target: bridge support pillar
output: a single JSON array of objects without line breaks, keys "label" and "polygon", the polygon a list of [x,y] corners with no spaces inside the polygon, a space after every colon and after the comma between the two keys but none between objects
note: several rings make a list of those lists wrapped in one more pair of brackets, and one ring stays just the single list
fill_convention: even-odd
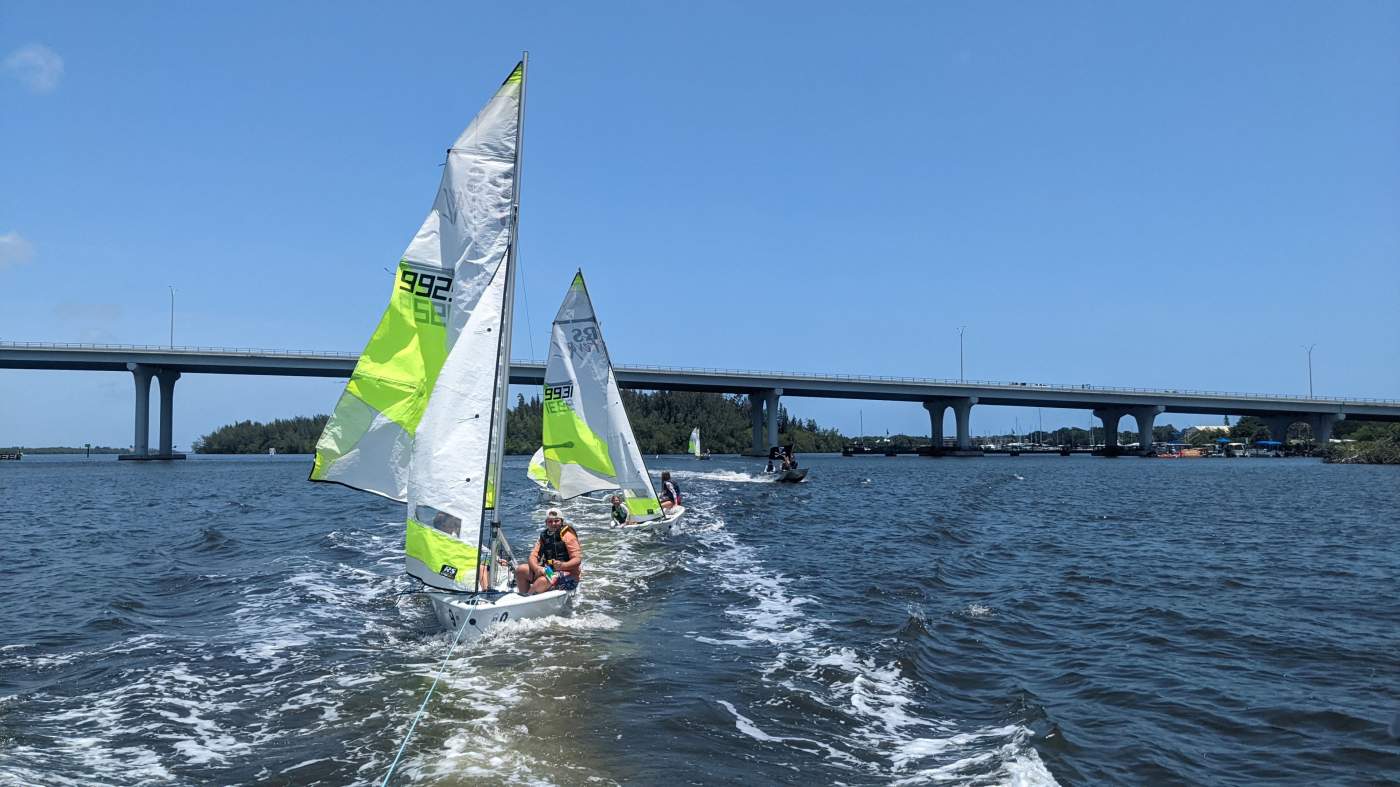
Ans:
[{"label": "bridge support pillar", "polygon": [[159,385],[161,409],[160,414],[160,436],[159,451],[160,455],[167,457],[173,456],[173,396],[175,384],[181,375],[177,370],[163,369],[157,375]]},{"label": "bridge support pillar", "polygon": [[150,384],[154,369],[138,364],[128,363],[127,368],[132,372],[135,386],[135,427],[133,445],[133,453],[138,456],[146,456],[149,452],[149,412]]},{"label": "bridge support pillar", "polygon": [[1333,428],[1336,423],[1345,419],[1345,414],[1313,414],[1308,417],[1307,421],[1312,431],[1316,447],[1322,449],[1327,447],[1331,438]]},{"label": "bridge support pillar", "polygon": [[1287,444],[1287,433],[1291,425],[1297,420],[1296,416],[1290,415],[1276,415],[1266,417],[1263,419],[1269,431],[1270,439],[1279,441],[1282,447],[1286,448]]},{"label": "bridge support pillar", "polygon": [[768,452],[767,448],[764,444],[764,422],[763,411],[764,399],[757,393],[750,393],[749,400],[751,414],[752,454],[756,456],[762,455],[766,456]]},{"label": "bridge support pillar", "polygon": [[1137,423],[1139,435],[1139,456],[1148,456],[1153,455],[1153,424],[1156,416],[1165,411],[1165,406],[1158,405],[1135,408],[1131,413]]},{"label": "bridge support pillar", "polygon": [[970,431],[970,412],[973,406],[979,400],[975,397],[952,399],[950,404],[955,414],[957,433],[957,448],[959,453],[969,452],[973,450]]},{"label": "bridge support pillar", "polygon": [[1104,444],[1101,455],[1106,456],[1115,456],[1119,455],[1118,440],[1118,429],[1121,418],[1126,414],[1124,410],[1113,408],[1097,408],[1092,411],[1094,416],[1102,420],[1104,433]]},{"label": "bridge support pillar", "polygon": [[930,418],[930,444],[931,450],[935,455],[944,449],[944,425],[945,415],[949,405],[946,401],[931,400],[923,402],[923,407],[928,411]]},{"label": "bridge support pillar", "polygon": [[767,448],[778,445],[779,436],[778,421],[779,398],[783,392],[782,389],[772,389],[767,392],[765,398],[765,405],[767,440]]}]

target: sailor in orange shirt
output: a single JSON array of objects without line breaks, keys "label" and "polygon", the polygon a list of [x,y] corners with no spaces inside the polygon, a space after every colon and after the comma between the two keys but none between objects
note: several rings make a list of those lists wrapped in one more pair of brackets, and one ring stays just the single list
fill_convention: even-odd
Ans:
[{"label": "sailor in orange shirt", "polygon": [[[516,569],[517,589],[523,595],[542,592],[549,589],[571,590],[576,588],[581,575],[582,551],[577,534],[572,526],[565,523],[561,513],[558,509],[551,508],[546,512],[545,527],[531,553],[528,563],[518,565]],[[554,569],[552,579],[546,575],[546,567]]]}]

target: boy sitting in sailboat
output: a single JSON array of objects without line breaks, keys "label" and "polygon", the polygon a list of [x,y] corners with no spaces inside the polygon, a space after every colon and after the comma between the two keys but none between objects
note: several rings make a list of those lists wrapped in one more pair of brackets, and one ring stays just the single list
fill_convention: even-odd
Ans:
[{"label": "boy sitting in sailboat", "polygon": [[546,512],[545,527],[530,554],[528,562],[516,567],[517,590],[523,595],[542,592],[551,589],[571,590],[576,588],[581,575],[582,550],[577,534],[571,525],[566,524],[559,509],[551,508]]},{"label": "boy sitting in sailboat", "polygon": [[611,514],[614,526],[620,526],[636,522],[632,518],[624,502],[623,498],[619,495],[613,495],[610,500],[611,504]]}]

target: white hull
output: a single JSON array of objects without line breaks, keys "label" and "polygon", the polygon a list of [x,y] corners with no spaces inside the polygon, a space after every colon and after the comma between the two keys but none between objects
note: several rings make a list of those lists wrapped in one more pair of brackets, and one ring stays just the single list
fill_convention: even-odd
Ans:
[{"label": "white hull", "polygon": [[484,596],[429,592],[435,613],[442,625],[454,634],[465,623],[466,627],[461,636],[461,643],[467,643],[479,639],[497,625],[513,620],[539,618],[559,614],[571,601],[576,591],[551,590],[525,597],[513,591],[490,599]]},{"label": "white hull", "polygon": [[616,526],[625,529],[650,529],[659,534],[665,535],[670,533],[673,526],[685,512],[685,506],[674,506],[668,514],[658,519],[635,523],[631,523]]}]

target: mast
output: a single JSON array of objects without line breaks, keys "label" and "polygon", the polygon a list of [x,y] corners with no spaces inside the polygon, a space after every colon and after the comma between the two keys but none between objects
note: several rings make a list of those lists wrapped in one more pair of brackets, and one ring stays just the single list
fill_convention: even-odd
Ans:
[{"label": "mast", "polygon": [[[505,289],[498,363],[493,430],[494,434],[488,466],[486,495],[491,512],[489,545],[485,552],[488,563],[488,583],[494,587],[496,542],[504,539],[500,527],[501,484],[505,445],[513,326],[514,284],[519,242],[518,227],[521,182],[523,173],[523,120],[528,78],[528,51],[523,51],[521,63],[520,99],[518,103],[515,153],[516,157],[511,211],[510,244],[507,251]],[[478,586],[481,573],[477,572]]]}]

